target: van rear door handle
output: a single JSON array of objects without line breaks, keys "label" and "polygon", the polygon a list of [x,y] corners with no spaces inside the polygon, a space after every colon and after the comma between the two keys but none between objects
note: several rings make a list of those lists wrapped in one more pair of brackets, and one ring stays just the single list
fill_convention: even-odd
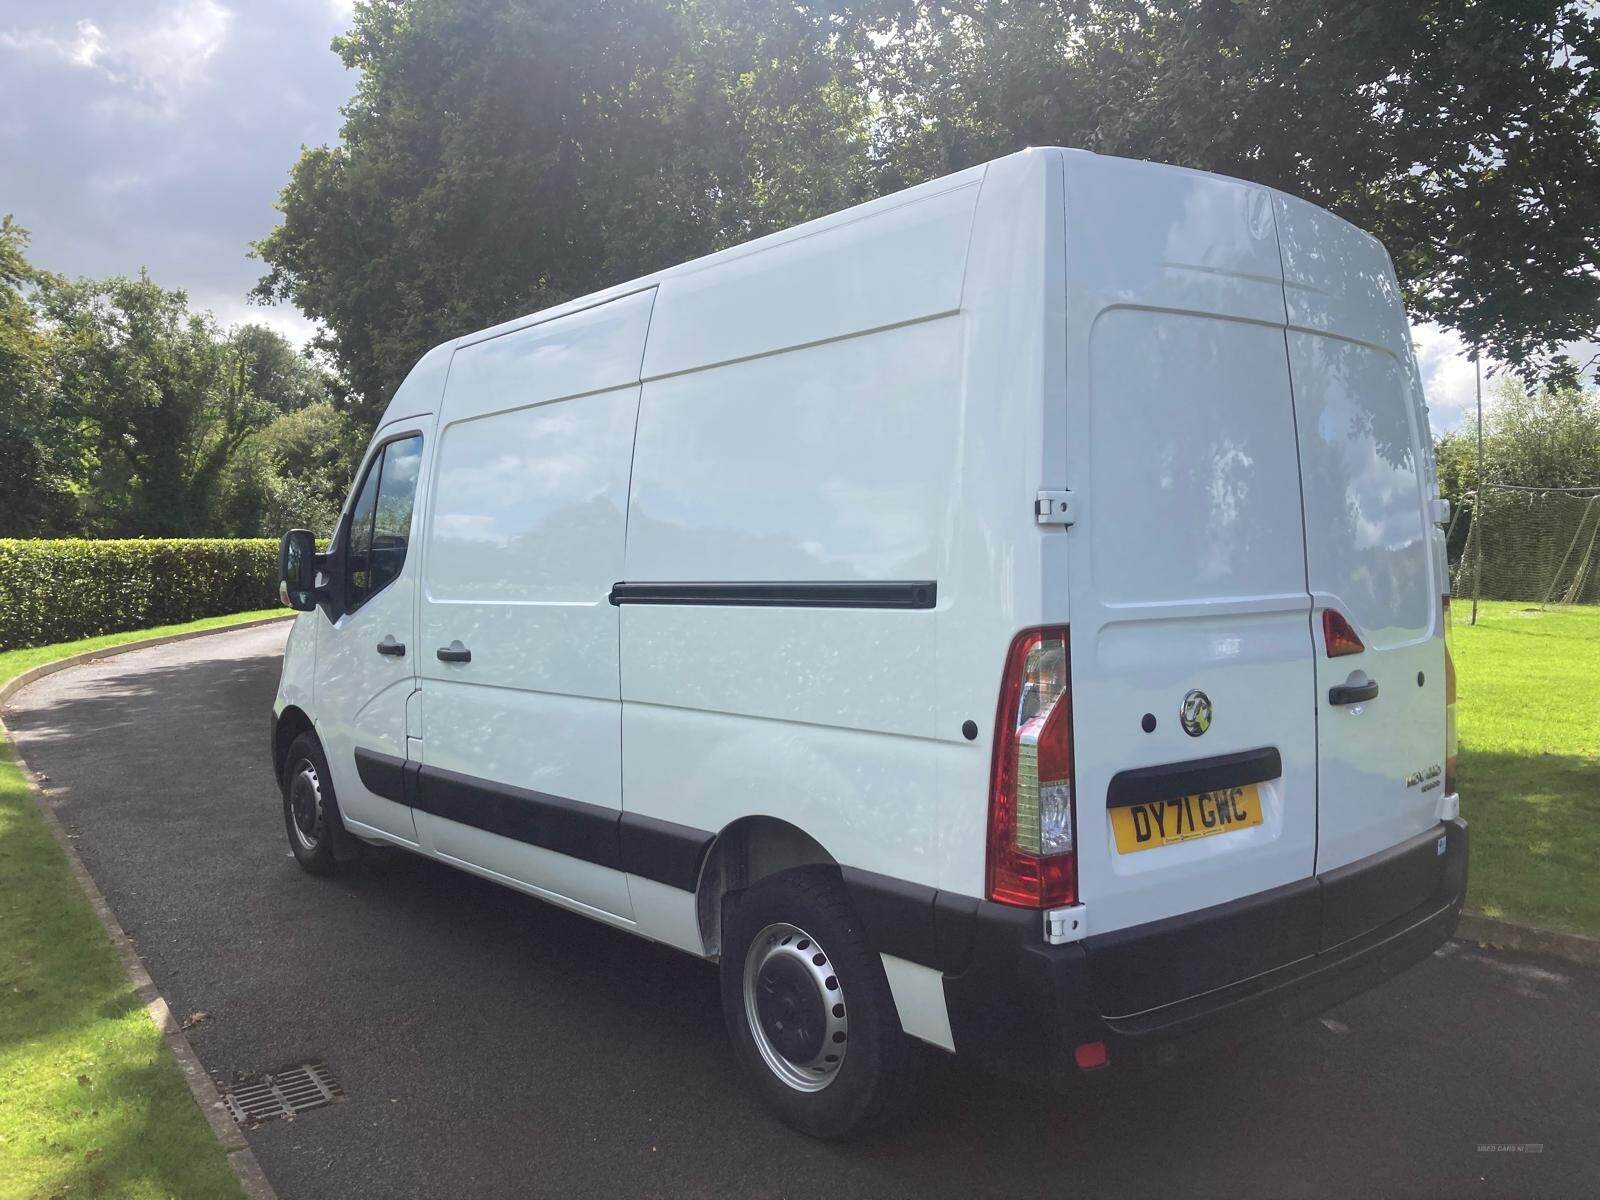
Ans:
[{"label": "van rear door handle", "polygon": [[1360,682],[1353,677],[1344,684],[1333,686],[1329,692],[1329,704],[1334,705],[1345,705],[1365,702],[1375,698],[1379,693],[1379,686],[1376,681],[1368,679]]},{"label": "van rear door handle", "polygon": [[453,640],[449,646],[437,648],[436,655],[439,660],[445,662],[459,662],[463,663],[471,661],[471,651],[465,647],[459,640]]},{"label": "van rear door handle", "polygon": [[406,654],[404,644],[396,641],[393,635],[389,633],[376,647],[378,653],[389,656],[402,657]]}]

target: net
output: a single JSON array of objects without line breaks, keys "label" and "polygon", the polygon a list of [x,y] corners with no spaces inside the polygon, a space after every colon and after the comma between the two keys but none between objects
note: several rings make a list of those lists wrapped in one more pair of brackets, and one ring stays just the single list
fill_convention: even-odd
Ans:
[{"label": "net", "polygon": [[1541,489],[1489,484],[1480,489],[1469,515],[1470,525],[1463,550],[1453,568],[1452,593],[1459,597],[1521,601],[1543,606],[1600,603],[1600,488]]}]

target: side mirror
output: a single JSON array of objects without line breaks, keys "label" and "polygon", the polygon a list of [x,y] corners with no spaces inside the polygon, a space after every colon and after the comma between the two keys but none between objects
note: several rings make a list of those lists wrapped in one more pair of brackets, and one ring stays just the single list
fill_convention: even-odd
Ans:
[{"label": "side mirror", "polygon": [[279,562],[279,599],[285,606],[301,611],[311,611],[317,606],[316,571],[317,554],[313,533],[303,529],[293,529],[284,534],[280,543]]}]

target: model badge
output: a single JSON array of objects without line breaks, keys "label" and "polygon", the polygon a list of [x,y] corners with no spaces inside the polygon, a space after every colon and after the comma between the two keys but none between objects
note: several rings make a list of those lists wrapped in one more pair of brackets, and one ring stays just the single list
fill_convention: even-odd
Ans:
[{"label": "model badge", "polygon": [[1438,764],[1433,764],[1425,769],[1412,772],[1405,779],[1406,788],[1420,788],[1424,792],[1432,790],[1440,786],[1440,777],[1443,768]]},{"label": "model badge", "polygon": [[1195,689],[1189,691],[1183,699],[1179,712],[1180,723],[1187,734],[1192,737],[1199,737],[1208,730],[1212,717],[1212,704],[1208,696],[1202,691]]}]

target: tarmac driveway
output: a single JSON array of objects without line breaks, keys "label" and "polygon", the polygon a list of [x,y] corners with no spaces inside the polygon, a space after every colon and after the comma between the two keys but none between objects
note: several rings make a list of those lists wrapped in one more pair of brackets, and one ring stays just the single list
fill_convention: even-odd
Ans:
[{"label": "tarmac driveway", "polygon": [[331,882],[305,877],[289,856],[265,743],[286,627],[266,626],[140,651],[56,674],[13,696],[4,720],[176,1014],[209,1013],[189,1034],[204,1064],[218,1079],[324,1058],[348,1091],[348,1102],[254,1129],[248,1140],[283,1200],[318,1197],[694,1196],[844,1198],[1016,1196],[1591,1196],[1600,1194],[1600,976],[1558,963],[1448,946],[1425,965],[1293,1032],[1143,1081],[1110,1074],[1065,1100],[1019,1089],[931,1051],[908,1119],[868,1141],[815,1144],[771,1120],[743,1088],[724,1037],[713,967],[435,864],[396,853]]}]

